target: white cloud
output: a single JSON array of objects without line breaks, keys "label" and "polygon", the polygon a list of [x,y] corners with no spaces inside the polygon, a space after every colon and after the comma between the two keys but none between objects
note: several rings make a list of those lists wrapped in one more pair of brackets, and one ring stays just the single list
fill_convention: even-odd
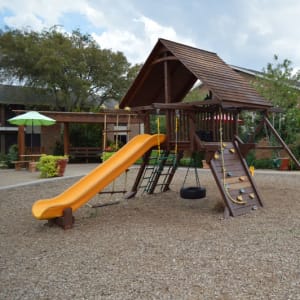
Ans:
[{"label": "white cloud", "polygon": [[63,21],[63,17],[64,13],[76,12],[80,12],[84,11],[88,6],[87,1],[77,0],[66,0],[62,1],[58,0],[29,0],[25,1],[21,0],[2,0],[0,3],[0,10],[5,8],[11,12],[14,16],[6,17],[5,23],[9,26],[21,28],[26,27],[30,27],[35,30],[41,30],[45,28],[60,24],[60,21]]},{"label": "white cloud", "polygon": [[133,63],[139,63],[143,62],[145,58],[144,55],[144,46],[145,48],[144,42],[136,37],[133,33],[126,31],[119,30],[115,29],[116,30],[106,31],[99,35],[93,33],[92,36],[97,42],[101,47],[101,48],[110,49],[114,51],[119,51],[123,52],[129,61]]},{"label": "white cloud", "polygon": [[[263,39],[261,41],[263,48],[259,51],[264,51],[271,58],[274,54],[278,54],[282,59],[286,58],[300,62],[300,43],[299,38],[300,18],[299,19],[300,11],[300,2],[292,0],[281,1],[275,0],[271,4],[267,1],[259,1],[251,2],[253,6],[250,6],[250,15],[252,22],[250,22],[250,28],[254,30],[253,34],[259,34]],[[255,3],[258,6],[254,7]]]},{"label": "white cloud", "polygon": [[151,44],[153,44],[157,41],[158,37],[166,38],[169,39],[173,40],[177,39],[177,35],[175,29],[169,26],[163,26],[151,19],[144,16],[142,16],[134,20],[138,23],[142,23],[144,30],[144,35]]},{"label": "white cloud", "polygon": [[108,48],[114,51],[122,51],[130,62],[135,63],[140,63],[144,61],[159,37],[193,45],[192,41],[184,37],[180,37],[172,26],[165,26],[154,20],[141,14],[135,7],[120,0],[117,9],[105,0],[94,1],[74,0],[54,0],[50,1],[44,0],[28,0],[25,2],[21,0],[3,0],[0,4],[0,9],[4,7],[12,12],[12,16],[5,17],[5,22],[8,26],[20,28],[29,27],[37,31],[56,25],[63,25],[63,17],[65,13],[76,13],[86,18],[85,20],[94,28],[91,34],[95,40],[99,43],[102,48]]},{"label": "white cloud", "polygon": [[104,14],[102,11],[94,9],[93,7],[87,6],[85,7],[84,8],[84,13],[87,18],[91,23],[92,24],[97,27],[102,27],[105,23],[106,19]]},{"label": "white cloud", "polygon": [[5,16],[4,21],[7,25],[8,26],[12,28],[22,28],[27,27],[34,28],[37,30],[41,30],[44,28],[44,24],[41,19],[31,14],[24,14],[21,16],[12,16],[6,17]]},{"label": "white cloud", "polygon": [[[189,39],[180,37],[172,27],[168,26],[163,26],[153,20],[144,16],[138,18],[131,21],[136,23],[139,30],[136,29],[136,33],[130,32],[129,31],[116,29],[108,30],[99,35],[95,33],[92,34],[93,38],[99,43],[102,48],[108,48],[116,51],[118,50],[123,52],[126,56],[129,61],[133,63],[140,63],[144,62],[152,48],[159,38],[164,38],[183,43],[191,45],[195,44]],[[139,28],[142,23],[142,30]]]},{"label": "white cloud", "polygon": [[238,0],[229,0],[223,3],[222,1],[189,0],[185,2],[173,0],[171,8],[166,1],[160,1],[160,5],[156,5],[159,1],[133,0],[126,1],[122,0],[90,0],[0,0],[0,13],[7,11],[7,15],[3,15],[2,23],[16,28],[30,27],[34,30],[40,30],[56,25],[65,25],[67,20],[68,30],[79,28],[86,30],[98,41],[102,48],[109,48],[115,51],[122,51],[130,62],[143,62],[146,58],[159,37],[161,37],[216,52],[227,62],[260,69],[270,61],[276,52],[280,57],[291,59],[298,67],[300,63],[300,45],[299,38],[300,18],[300,0]]}]

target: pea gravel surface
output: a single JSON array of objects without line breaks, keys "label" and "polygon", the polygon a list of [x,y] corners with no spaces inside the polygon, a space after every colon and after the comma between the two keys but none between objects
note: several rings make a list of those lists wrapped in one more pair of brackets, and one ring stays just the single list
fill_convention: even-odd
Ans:
[{"label": "pea gravel surface", "polygon": [[[121,194],[100,194],[75,212],[75,224],[72,230],[63,230],[58,227],[50,227],[47,222],[34,219],[31,213],[31,206],[36,200],[56,196],[77,181],[79,177],[37,181],[32,184],[23,185],[0,189],[0,299],[186,299],[283,299],[300,299],[300,172],[257,172],[254,177],[264,202],[264,207],[240,217],[223,219],[221,195],[209,170],[203,170],[199,172],[201,183],[207,190],[207,197],[200,200],[188,200],[180,198],[179,193],[185,174],[185,169],[178,169],[169,192],[150,195],[139,193],[134,199],[124,200]],[[128,173],[126,181],[123,175],[106,190],[122,189],[125,180],[129,187],[133,183],[137,170],[133,169]],[[120,200],[119,204],[92,209],[91,204],[110,203]],[[185,184],[193,185],[195,180],[191,174]]]}]

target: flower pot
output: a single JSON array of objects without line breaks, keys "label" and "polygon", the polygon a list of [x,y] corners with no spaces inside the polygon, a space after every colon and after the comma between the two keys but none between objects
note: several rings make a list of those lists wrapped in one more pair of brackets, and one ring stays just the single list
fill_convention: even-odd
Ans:
[{"label": "flower pot", "polygon": [[207,160],[202,160],[203,169],[210,169],[210,165],[205,161]]},{"label": "flower pot", "polygon": [[67,159],[61,159],[57,160],[57,174],[58,172],[57,176],[61,177],[65,175],[64,174],[68,161]]},{"label": "flower pot", "polygon": [[37,163],[38,162],[30,161],[28,165],[28,169],[30,172],[34,172],[38,169],[36,169]]},{"label": "flower pot", "polygon": [[289,170],[290,163],[289,158],[280,158],[281,161],[280,166],[280,170]]}]

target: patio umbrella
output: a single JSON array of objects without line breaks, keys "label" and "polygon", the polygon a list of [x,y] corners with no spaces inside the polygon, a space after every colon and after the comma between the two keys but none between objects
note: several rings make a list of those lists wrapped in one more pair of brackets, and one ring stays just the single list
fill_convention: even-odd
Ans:
[{"label": "patio umbrella", "polygon": [[15,125],[24,126],[31,126],[32,129],[31,134],[31,152],[32,150],[32,141],[33,127],[36,126],[47,126],[55,124],[56,120],[53,119],[46,116],[35,111],[30,111],[12,118],[8,119],[8,122]]}]

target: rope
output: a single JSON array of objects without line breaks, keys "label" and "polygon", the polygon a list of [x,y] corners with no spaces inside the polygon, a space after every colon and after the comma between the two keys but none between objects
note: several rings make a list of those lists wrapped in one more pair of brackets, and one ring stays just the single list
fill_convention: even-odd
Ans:
[{"label": "rope", "polygon": [[160,157],[161,150],[160,147],[160,136],[159,138],[160,132],[160,122],[159,113],[159,109],[156,110],[157,118],[156,122],[157,124],[157,137],[158,143],[157,141],[158,151],[158,156]]},{"label": "rope", "polygon": [[193,163],[195,174],[195,178],[197,187],[200,187],[201,186],[196,165],[195,154],[193,153],[189,163],[187,171],[185,175],[184,182],[183,180],[182,188],[183,188],[186,182],[187,178],[190,168],[192,165]]}]

